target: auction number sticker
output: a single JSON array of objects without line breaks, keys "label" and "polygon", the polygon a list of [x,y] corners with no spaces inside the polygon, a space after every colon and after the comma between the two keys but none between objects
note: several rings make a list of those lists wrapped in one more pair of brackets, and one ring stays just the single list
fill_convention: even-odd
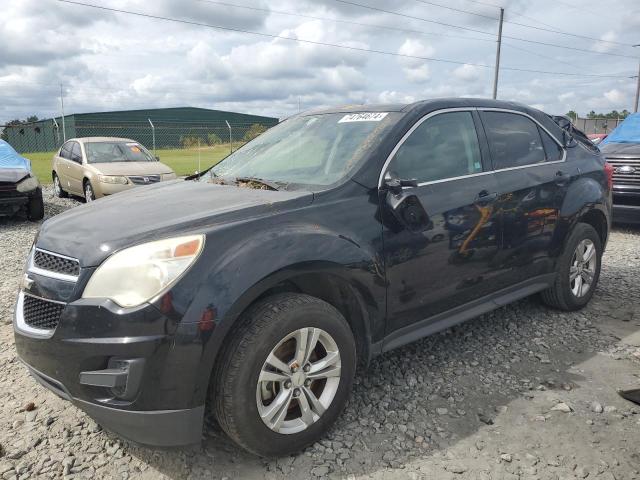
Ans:
[{"label": "auction number sticker", "polygon": [[388,112],[364,112],[360,113],[348,114],[341,118],[337,123],[358,122],[378,122],[382,120],[387,116]]}]

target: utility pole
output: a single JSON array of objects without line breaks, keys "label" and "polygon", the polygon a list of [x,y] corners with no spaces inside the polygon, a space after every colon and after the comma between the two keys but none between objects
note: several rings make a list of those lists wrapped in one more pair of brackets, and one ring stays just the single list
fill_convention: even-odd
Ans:
[{"label": "utility pole", "polygon": [[63,142],[66,142],[66,133],[64,107],[64,106],[63,86],[61,82],[60,87],[60,92],[61,112],[62,123],[63,137]]},{"label": "utility pole", "polygon": [[[634,112],[637,113],[639,108],[640,92],[640,61],[639,59],[639,64],[637,80],[636,94],[635,99],[635,103]],[[640,47],[640,44],[635,44],[637,45],[633,45],[633,47]]]},{"label": "utility pole", "polygon": [[500,7],[500,11],[499,26],[498,35],[496,56],[495,67],[494,79],[493,90],[493,99],[497,99],[497,95],[499,72],[501,49],[502,36],[504,13],[504,8]]}]

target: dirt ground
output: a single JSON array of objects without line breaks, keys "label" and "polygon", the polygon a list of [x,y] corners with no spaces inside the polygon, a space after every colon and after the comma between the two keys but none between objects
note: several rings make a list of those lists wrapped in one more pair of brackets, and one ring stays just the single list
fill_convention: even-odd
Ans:
[{"label": "dirt ground", "polygon": [[[607,246],[599,288],[587,309],[570,314],[547,309],[532,297],[375,359],[368,370],[359,372],[352,399],[342,417],[324,439],[298,455],[274,460],[258,459],[236,448],[210,420],[207,424],[201,445],[184,449],[160,450],[133,445],[105,432],[79,410],[35,383],[16,357],[11,322],[13,306],[24,261],[39,225],[17,219],[0,221],[0,382],[0,476],[5,479],[26,478],[109,478],[278,479],[282,478],[467,479],[632,479],[640,477],[640,407],[620,398],[617,389],[640,388],[640,228],[616,227]],[[54,199],[48,189],[45,196],[48,217],[78,204],[75,200]]]}]

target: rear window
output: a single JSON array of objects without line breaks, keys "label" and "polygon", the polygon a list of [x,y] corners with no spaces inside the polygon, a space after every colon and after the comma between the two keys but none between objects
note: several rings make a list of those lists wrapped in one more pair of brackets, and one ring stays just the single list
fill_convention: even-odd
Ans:
[{"label": "rear window", "polygon": [[132,162],[138,162],[155,161],[155,158],[140,144],[136,142],[127,142],[104,141],[100,142],[91,142],[85,143],[85,147],[88,163]]}]

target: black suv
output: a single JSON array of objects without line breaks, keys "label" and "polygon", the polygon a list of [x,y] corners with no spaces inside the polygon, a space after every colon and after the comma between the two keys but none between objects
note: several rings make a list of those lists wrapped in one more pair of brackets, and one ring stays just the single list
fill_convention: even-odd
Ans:
[{"label": "black suv", "polygon": [[43,223],[30,254],[15,312],[16,350],[36,380],[85,411],[105,427],[139,443],[169,446],[200,441],[205,407],[211,408],[220,425],[236,443],[256,454],[270,456],[294,452],[319,439],[339,415],[349,395],[357,364],[366,364],[372,357],[537,292],[545,303],[562,310],[581,309],[593,295],[610,226],[611,177],[598,150],[577,139],[542,112],[519,104],[477,99],[442,99],[406,105],[352,106],[300,114],[280,123],[197,177],[137,189],[70,210]]}]

